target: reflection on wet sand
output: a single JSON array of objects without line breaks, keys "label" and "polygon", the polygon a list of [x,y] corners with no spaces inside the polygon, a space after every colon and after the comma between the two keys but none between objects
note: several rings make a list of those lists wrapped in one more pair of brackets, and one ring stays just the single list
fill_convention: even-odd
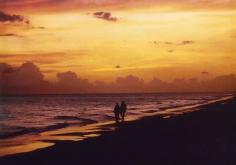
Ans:
[{"label": "reflection on wet sand", "polygon": [[47,142],[35,141],[37,142],[33,142],[26,144],[22,144],[17,146],[13,146],[1,147],[0,150],[0,155],[2,156],[14,154],[27,152],[34,151],[32,150],[48,147],[53,145],[55,144]]},{"label": "reflection on wet sand", "polygon": [[83,140],[90,137],[95,137],[100,136],[102,132],[114,130],[115,128],[114,122],[107,122],[105,123],[100,123],[83,126],[77,126],[69,127],[61,129],[44,132],[43,132],[39,134],[33,134],[22,136],[17,137],[9,139],[1,140],[0,143],[0,156],[2,156],[20,153],[33,151],[34,150],[47,147],[54,145],[57,141],[63,141],[67,140],[72,141],[78,141]]}]

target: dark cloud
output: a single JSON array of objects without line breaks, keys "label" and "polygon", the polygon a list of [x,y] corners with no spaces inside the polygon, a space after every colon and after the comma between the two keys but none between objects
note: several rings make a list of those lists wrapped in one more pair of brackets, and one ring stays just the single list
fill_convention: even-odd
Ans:
[{"label": "dark cloud", "polygon": [[140,85],[144,83],[145,82],[141,79],[132,75],[129,75],[125,77],[119,77],[116,79],[116,83],[119,85],[128,85],[126,84],[135,85]]},{"label": "dark cloud", "polygon": [[46,27],[42,26],[32,26],[32,29],[46,29]]},{"label": "dark cloud", "polygon": [[72,72],[73,71],[69,71],[67,72],[59,73],[58,72],[57,77],[59,81],[59,82],[64,83],[72,83],[78,79],[76,73]]},{"label": "dark cloud", "polygon": [[93,16],[99,19],[103,19],[109,21],[117,21],[118,20],[117,17],[111,16],[113,15],[109,12],[105,12],[101,11],[102,12],[97,12],[93,13]]},{"label": "dark cloud", "polygon": [[174,51],[175,50],[171,49],[167,51],[170,53],[173,53]]},{"label": "dark cloud", "polygon": [[153,41],[153,42],[156,46],[158,43],[157,41]]},{"label": "dark cloud", "polygon": [[4,63],[0,63],[0,78],[2,74],[7,73],[12,71],[14,69],[8,64]]},{"label": "dark cloud", "polygon": [[37,66],[30,62],[28,62],[23,64],[20,67],[14,68],[6,64],[2,64],[0,65],[2,69],[0,69],[0,92],[8,94],[15,94],[28,92],[26,93],[38,93],[45,92],[43,89],[47,86],[48,89],[49,83],[44,80],[44,77],[40,70]]},{"label": "dark cloud", "polygon": [[71,71],[66,71],[68,72],[58,73],[57,74],[58,82],[56,83],[56,87],[57,91],[59,91],[65,93],[69,92],[70,93],[87,92],[92,92],[93,86],[87,79],[82,79],[77,77],[76,73]]},{"label": "dark cloud", "polygon": [[236,76],[233,74],[227,74],[229,75],[224,75],[213,78],[215,79],[209,80],[204,82],[202,86],[203,86],[203,90],[213,92],[230,92],[235,91],[236,87]]},{"label": "dark cloud", "polygon": [[115,68],[120,69],[122,67],[120,65],[116,65]]},{"label": "dark cloud", "polygon": [[154,77],[147,85],[148,86],[146,90],[148,91],[146,92],[152,92],[153,90],[157,91],[157,90],[161,92],[166,91],[167,93],[169,89],[169,85],[168,83],[163,81],[158,78]]},{"label": "dark cloud", "polygon": [[21,15],[11,14],[6,13],[2,11],[0,11],[0,22],[7,23],[19,22],[20,23],[30,24],[30,21],[28,19]]},{"label": "dark cloud", "polygon": [[179,78],[171,82],[166,82],[155,77],[151,82],[145,82],[140,78],[133,75],[129,75],[124,77],[118,77],[114,82],[110,83],[106,83],[102,81],[97,81],[93,83],[90,82],[86,79],[79,78],[75,72],[70,71],[59,73],[57,73],[57,81],[53,83],[48,82],[44,80],[43,73],[49,73],[56,72],[56,70],[47,70],[41,71],[40,68],[31,62],[27,62],[18,67],[13,67],[8,64],[4,63],[0,63],[0,94],[21,94],[56,93],[98,93],[125,93],[148,92],[233,92],[236,87],[236,78],[234,74],[231,74],[219,76],[212,79],[205,80],[201,80],[201,81],[196,78],[187,79]]},{"label": "dark cloud", "polygon": [[[193,44],[196,42],[192,40],[184,40],[178,43],[171,42],[167,41],[163,41],[165,42],[162,41],[158,42],[161,44],[168,45],[172,46],[171,45],[175,46],[184,45]],[[157,45],[158,43],[157,41],[153,41],[153,44]]]},{"label": "dark cloud", "polygon": [[120,92],[124,92],[126,93],[133,92],[142,92],[144,90],[145,86],[144,81],[141,79],[137,77],[132,75],[129,75],[125,77],[118,77],[115,82],[111,84],[111,88],[110,86],[111,91],[118,92],[116,91]]},{"label": "dark cloud", "polygon": [[24,36],[12,33],[3,33],[5,34],[0,34],[0,37],[15,37],[24,38]]},{"label": "dark cloud", "polygon": [[182,41],[180,45],[186,45],[196,43],[194,41],[190,40],[185,40],[183,41]]},{"label": "dark cloud", "polygon": [[210,73],[206,71],[202,71],[201,74],[204,75],[209,75]]},{"label": "dark cloud", "polygon": [[156,78],[151,81],[146,87],[147,92],[154,92],[152,91],[161,92],[232,92],[235,90],[236,84],[236,78],[234,74],[229,74],[231,75],[225,75],[216,77],[210,80],[207,80],[201,81],[196,78],[186,79],[175,79],[174,81],[170,82],[165,82]]}]

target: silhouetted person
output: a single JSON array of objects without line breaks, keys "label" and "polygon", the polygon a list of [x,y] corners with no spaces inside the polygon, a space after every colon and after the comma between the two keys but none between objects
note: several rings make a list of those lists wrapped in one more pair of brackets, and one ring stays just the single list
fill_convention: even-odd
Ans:
[{"label": "silhouetted person", "polygon": [[120,117],[119,118],[120,111],[120,107],[118,103],[116,103],[116,104],[113,111],[115,115],[116,124],[117,122],[118,124]]},{"label": "silhouetted person", "polygon": [[126,110],[127,112],[127,106],[125,102],[123,101],[122,100],[120,107],[120,113],[122,121],[124,121]]}]

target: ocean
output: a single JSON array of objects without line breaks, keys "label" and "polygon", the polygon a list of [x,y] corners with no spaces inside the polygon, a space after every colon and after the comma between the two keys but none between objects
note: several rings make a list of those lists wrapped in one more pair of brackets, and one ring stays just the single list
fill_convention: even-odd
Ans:
[{"label": "ocean", "polygon": [[166,112],[170,109],[179,108],[195,105],[203,104],[228,96],[228,94],[214,94],[210,93],[206,94],[200,93],[199,94],[193,93],[181,93],[175,94],[168,93],[164,94],[83,94],[61,95],[43,95],[21,96],[0,96],[0,139],[4,139],[16,136],[27,134],[34,132],[38,133],[50,130],[68,127],[72,125],[81,126],[109,121],[114,121],[113,109],[116,102],[125,101],[128,107],[127,115],[127,119],[135,119],[160,113]]}]

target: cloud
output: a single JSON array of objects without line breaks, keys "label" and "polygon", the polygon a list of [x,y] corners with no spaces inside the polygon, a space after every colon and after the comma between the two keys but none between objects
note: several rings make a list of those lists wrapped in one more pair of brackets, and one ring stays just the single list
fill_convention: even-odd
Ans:
[{"label": "cloud", "polygon": [[24,36],[12,33],[3,33],[5,34],[0,34],[0,37],[13,37],[24,38]]},{"label": "cloud", "polygon": [[59,82],[64,83],[72,83],[77,81],[78,79],[76,73],[75,73],[71,71],[67,71],[69,72],[58,73],[57,76],[58,80],[59,78]]},{"label": "cloud", "polygon": [[46,29],[46,27],[42,26],[32,26],[32,29]]},{"label": "cloud", "polygon": [[76,73],[71,71],[66,71],[68,72],[57,73],[58,82],[55,84],[57,89],[57,91],[63,92],[67,93],[67,92],[71,93],[75,93],[79,91],[80,92],[91,92],[92,88],[93,88],[92,83],[91,85],[87,79],[82,79],[77,77]]},{"label": "cloud", "polygon": [[[5,24],[12,25],[16,25],[17,22],[17,25],[27,25],[28,30],[29,29],[33,29],[38,30],[36,29],[43,30],[47,28],[43,26],[36,26],[32,25],[29,19],[24,16],[15,14],[12,14],[6,13],[2,11],[0,11],[0,25],[2,22],[3,26]],[[4,34],[0,34],[1,37],[22,37],[20,38],[24,37],[24,36],[12,33],[8,33]]]},{"label": "cloud", "polygon": [[113,21],[114,22],[118,20],[117,17],[113,17],[111,13],[110,12],[106,12],[100,11],[102,12],[97,12],[93,13],[93,16],[96,18],[105,20],[109,21]]},{"label": "cloud", "polygon": [[30,93],[40,93],[42,89],[49,85],[47,81],[44,80],[44,77],[40,70],[37,66],[30,62],[28,62],[23,64],[20,67],[14,68],[7,64],[1,64],[0,75],[0,92],[1,92],[9,94],[15,93],[14,94],[27,92]]},{"label": "cloud", "polygon": [[2,11],[0,11],[0,22],[7,23],[14,23],[16,22],[21,23],[30,24],[30,21],[28,19],[21,15],[11,14],[6,13]]},{"label": "cloud", "polygon": [[202,71],[201,74],[204,75],[209,75],[210,73],[206,71]]},{"label": "cloud", "polygon": [[150,43],[153,43],[155,45],[168,47],[168,48],[167,52],[172,53],[176,50],[173,49],[177,46],[181,46],[193,44],[196,42],[192,40],[184,40],[179,42],[162,41],[154,41]]},{"label": "cloud", "polygon": [[58,71],[54,69],[49,69],[47,70],[43,70],[40,72],[45,73],[56,73]]},{"label": "cloud", "polygon": [[116,7],[120,9],[122,7],[135,7],[133,8],[148,6],[146,7],[160,6],[158,7],[169,6],[173,6],[173,8],[186,9],[186,8],[193,9],[193,8],[198,9],[208,8],[209,9],[234,9],[235,7],[235,3],[230,1],[231,0],[203,0],[205,1],[199,0],[201,1],[193,0],[183,0],[179,1],[175,0],[140,0],[138,1],[130,0],[78,0],[0,0],[0,8],[9,9],[23,10],[24,11],[28,10],[32,11],[32,10],[36,11],[41,10],[55,11],[64,10],[75,10],[81,8],[92,8],[111,7],[115,8]]},{"label": "cloud", "polygon": [[174,51],[175,50],[171,49],[167,51],[170,53],[173,53]]},{"label": "cloud", "polygon": [[223,75],[216,77],[211,80],[205,81],[202,86],[203,90],[213,92],[211,91],[218,92],[230,92],[235,91],[236,87],[236,76],[233,74],[229,74],[227,75]]},{"label": "cloud", "polygon": [[16,64],[20,64],[27,61],[30,61],[37,64],[56,64],[61,62],[62,61],[66,60],[68,56],[63,52],[50,52],[50,53],[32,54],[0,54],[0,60],[2,59],[6,61],[10,61],[12,63]]},{"label": "cloud", "polygon": [[180,45],[187,45],[195,43],[194,41],[190,40],[185,40],[181,42]]},{"label": "cloud", "polygon": [[115,68],[120,69],[122,67],[120,65],[116,65]]},{"label": "cloud", "polygon": [[11,67],[10,66],[8,70],[11,70],[8,72],[7,73],[5,69],[2,73],[3,75],[1,76],[6,76],[8,79],[9,84],[13,84],[13,82],[18,82],[14,85],[30,85],[35,83],[35,82],[37,83],[42,80],[43,80],[43,76],[42,74],[37,66],[30,62],[25,62],[27,63],[22,64],[19,68],[15,69]]},{"label": "cloud", "polygon": [[141,79],[137,77],[132,75],[129,75],[125,77],[118,77],[115,82],[111,84],[111,91],[112,89],[115,93],[116,91],[128,93],[129,92],[140,92],[144,90],[145,86],[144,81]]},{"label": "cloud", "polygon": [[[11,72],[12,71],[12,67],[8,64],[4,63],[0,63],[0,75],[1,75],[4,73]],[[2,76],[0,76],[0,77],[1,77]]]},{"label": "cloud", "polygon": [[166,42],[163,43],[167,45],[172,45],[174,43],[170,42],[166,41]]},{"label": "cloud", "polygon": [[49,82],[44,79],[43,73],[56,72],[56,70],[41,71],[39,67],[31,62],[27,62],[18,67],[12,67],[11,65],[4,63],[0,63],[0,94],[46,94],[50,93],[53,94],[78,93],[126,93],[149,92],[233,92],[236,87],[236,76],[233,74],[223,75],[210,79],[201,81],[196,78],[187,79],[181,78],[176,79],[171,82],[166,82],[155,77],[150,82],[146,82],[142,79],[133,75],[130,75],[122,77],[118,77],[114,82],[110,83],[106,83],[102,81],[97,81],[92,83],[85,79],[78,77],[76,73],[72,71],[61,72],[56,74],[57,78],[57,82]]},{"label": "cloud", "polygon": [[[15,14],[12,14],[6,13],[2,11],[0,11],[0,23],[14,24],[15,26],[15,23],[23,25],[28,25],[27,28],[32,29],[38,29],[42,30],[47,28],[43,26],[36,26],[30,25],[31,23],[29,19],[24,16]],[[12,33],[7,33],[9,34],[0,34],[0,36],[11,37],[9,36],[19,37],[23,37],[23,36]]]},{"label": "cloud", "polygon": [[158,43],[157,41],[153,41],[153,42],[156,46]]}]

